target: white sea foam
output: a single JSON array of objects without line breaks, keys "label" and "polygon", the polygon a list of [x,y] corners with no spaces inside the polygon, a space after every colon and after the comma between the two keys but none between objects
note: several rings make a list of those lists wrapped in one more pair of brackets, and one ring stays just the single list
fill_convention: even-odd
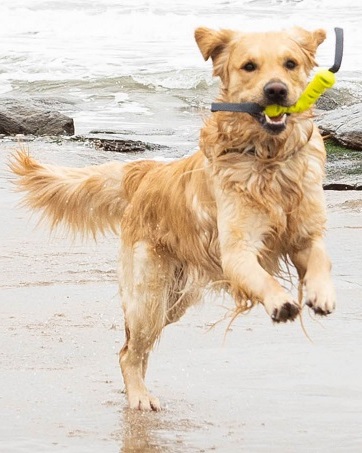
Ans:
[{"label": "white sea foam", "polygon": [[[215,82],[211,75],[211,63],[204,61],[195,43],[193,35],[196,27],[202,25],[218,28],[225,27],[248,31],[285,28],[295,25],[300,25],[310,29],[322,27],[328,31],[328,40],[321,45],[317,55],[320,66],[329,67],[333,63],[335,42],[333,28],[337,26],[345,28],[345,52],[339,79],[362,78],[362,29],[360,25],[362,10],[360,0],[271,0],[231,0],[224,2],[217,0],[175,0],[107,0],[95,2],[84,0],[2,0],[0,4],[0,93],[53,96],[66,98],[70,96],[98,112],[107,112],[107,118],[122,113],[131,115],[126,121],[135,121],[135,115],[157,115],[157,105],[166,106],[174,95],[171,103],[182,115],[186,105],[199,106],[211,101],[204,91],[213,87]],[[119,92],[128,94],[129,98],[119,102],[115,96]]]},{"label": "white sea foam", "polygon": [[[44,0],[2,0],[0,7],[0,58],[14,61],[14,68],[7,66],[10,75],[28,77],[31,81],[41,76],[48,80],[53,77],[75,78],[139,74],[191,68],[206,68],[193,40],[193,30],[199,25],[238,28],[245,30],[260,30],[301,25],[310,28],[324,26],[330,33],[330,39],[321,48],[322,63],[331,64],[334,43],[333,26],[343,26],[346,31],[346,45],[343,70],[354,70],[362,68],[362,34],[360,24],[362,8],[359,0],[344,2],[335,0],[269,1],[263,0],[222,2],[214,0],[199,0],[196,6],[193,0],[181,0],[170,3],[165,0],[134,0],[128,3],[111,0],[100,2],[61,0],[48,1]],[[184,85],[186,77],[179,77],[180,86]]]}]

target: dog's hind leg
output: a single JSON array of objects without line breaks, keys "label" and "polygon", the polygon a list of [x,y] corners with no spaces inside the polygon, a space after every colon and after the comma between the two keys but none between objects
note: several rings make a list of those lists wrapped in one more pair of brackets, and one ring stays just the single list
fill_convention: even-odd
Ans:
[{"label": "dog's hind leg", "polygon": [[167,308],[170,284],[170,272],[164,260],[145,242],[138,242],[133,247],[125,246],[121,248],[120,267],[120,283],[125,320],[126,332],[126,341],[120,352],[120,363],[130,408],[144,410],[160,410],[160,402],[148,392],[144,380],[147,367],[148,355],[166,323]]}]

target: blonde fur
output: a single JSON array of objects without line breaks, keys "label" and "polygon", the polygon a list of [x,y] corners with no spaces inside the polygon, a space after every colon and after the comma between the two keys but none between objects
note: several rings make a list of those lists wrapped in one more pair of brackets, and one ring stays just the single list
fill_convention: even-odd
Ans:
[{"label": "blonde fur", "polygon": [[[200,135],[200,151],[189,157],[169,163],[146,160],[129,163],[114,162],[78,169],[41,164],[20,150],[11,162],[11,170],[20,177],[17,181],[19,189],[25,192],[25,202],[30,208],[41,211],[43,218],[50,221],[51,229],[63,223],[70,231],[94,235],[110,230],[120,234],[119,282],[125,316],[126,342],[120,353],[120,361],[130,407],[145,410],[160,410],[159,400],[150,395],[144,383],[149,353],[165,325],[177,321],[191,305],[199,300],[205,287],[226,291],[234,297],[237,314],[248,310],[257,303],[262,303],[274,322],[292,321],[299,315],[300,306],[275,278],[281,260],[289,259],[296,267],[307,304],[318,314],[324,315],[333,311],[335,302],[334,291],[330,276],[330,263],[324,248],[323,239],[326,219],[322,183],[324,173],[325,151],[323,141],[313,122],[312,112],[290,115],[283,131],[272,133],[249,114],[218,112],[207,119]],[[288,92],[287,103],[295,103],[306,84],[309,72],[315,64],[315,51],[326,35],[322,30],[308,32],[298,28],[278,33],[245,34],[226,30],[216,31],[200,27],[194,34],[204,59],[212,58],[215,73],[222,81],[219,100],[226,102],[265,102],[264,86],[271,81],[281,82]],[[297,66],[290,71],[285,64],[287,59],[293,59]],[[257,68],[251,72],[244,69],[249,61]]]}]

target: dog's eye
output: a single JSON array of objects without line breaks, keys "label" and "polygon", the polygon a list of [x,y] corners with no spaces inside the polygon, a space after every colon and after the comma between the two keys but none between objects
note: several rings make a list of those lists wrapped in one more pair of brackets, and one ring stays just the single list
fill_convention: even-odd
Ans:
[{"label": "dog's eye", "polygon": [[285,67],[290,70],[292,70],[296,68],[297,67],[297,63],[293,60],[290,59],[285,62]]},{"label": "dog's eye", "polygon": [[246,64],[242,66],[242,69],[248,72],[252,72],[256,70],[257,68],[256,64],[252,62],[250,62],[246,63]]}]

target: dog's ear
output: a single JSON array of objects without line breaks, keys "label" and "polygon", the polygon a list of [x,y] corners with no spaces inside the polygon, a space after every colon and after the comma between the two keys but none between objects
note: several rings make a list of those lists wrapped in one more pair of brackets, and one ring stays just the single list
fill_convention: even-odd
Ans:
[{"label": "dog's ear", "polygon": [[289,31],[293,39],[310,54],[311,57],[314,58],[316,51],[318,47],[326,38],[326,34],[325,30],[321,29],[316,30],[311,32],[299,27],[294,27]]},{"label": "dog's ear", "polygon": [[202,54],[206,62],[211,57],[214,67],[214,75],[222,77],[224,64],[226,60],[225,56],[228,54],[225,50],[235,36],[235,32],[225,29],[218,31],[203,27],[195,29],[195,39]]},{"label": "dog's ear", "polygon": [[222,30],[218,31],[214,30],[204,27],[200,27],[195,30],[195,39],[202,54],[206,62],[210,57],[214,60],[218,57],[218,55],[222,52],[232,39],[234,36],[234,32],[230,30]]},{"label": "dog's ear", "polygon": [[323,43],[326,38],[326,31],[323,29],[317,29],[312,33],[317,47],[322,43]]}]

